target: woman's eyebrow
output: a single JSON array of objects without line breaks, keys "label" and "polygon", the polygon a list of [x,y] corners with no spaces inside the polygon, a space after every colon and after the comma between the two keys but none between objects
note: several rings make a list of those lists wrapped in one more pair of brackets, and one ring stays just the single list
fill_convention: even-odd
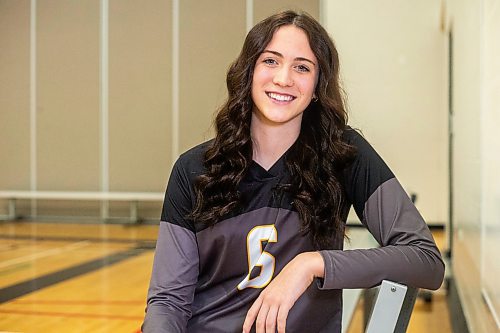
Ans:
[{"label": "woman's eyebrow", "polygon": [[[305,61],[310,63],[315,66],[316,66],[315,62],[307,58],[301,57],[297,57],[293,60],[298,61]],[[261,53],[270,53],[275,55],[281,58],[284,58],[284,56],[280,53],[276,51],[270,50],[265,50]]]}]

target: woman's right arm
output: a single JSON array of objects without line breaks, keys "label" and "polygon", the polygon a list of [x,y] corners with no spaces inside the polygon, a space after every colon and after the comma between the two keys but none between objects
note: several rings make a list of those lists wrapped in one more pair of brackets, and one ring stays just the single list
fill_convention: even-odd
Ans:
[{"label": "woman's right arm", "polygon": [[148,295],[146,315],[143,327],[143,333],[154,332],[186,332],[187,322],[191,316],[191,305],[198,276],[198,254],[194,232],[168,222],[161,221],[160,226],[154,261],[152,275]]},{"label": "woman's right arm", "polygon": [[190,182],[180,161],[178,161],[172,170],[165,197],[156,248],[151,279],[147,299],[146,315],[142,329],[143,333],[158,332],[186,332],[188,319],[192,316],[191,306],[198,277],[199,269],[199,257],[194,226],[184,218],[190,210],[192,205],[192,194]]}]

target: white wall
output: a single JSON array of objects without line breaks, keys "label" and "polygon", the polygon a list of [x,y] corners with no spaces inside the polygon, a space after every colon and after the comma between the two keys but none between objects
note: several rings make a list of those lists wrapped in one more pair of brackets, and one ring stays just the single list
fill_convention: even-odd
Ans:
[{"label": "white wall", "polygon": [[500,289],[498,282],[500,275],[500,263],[498,259],[500,239],[500,134],[500,43],[498,37],[500,33],[500,2],[496,0],[449,0],[450,12],[449,25],[454,37],[453,57],[454,153],[453,165],[454,169],[453,248],[452,267],[465,316],[471,332],[494,332],[500,329],[498,318],[500,314]]},{"label": "white wall", "polygon": [[342,76],[347,94],[351,125],[362,130],[366,137],[388,164],[408,192],[418,193],[417,207],[428,223],[446,223],[448,218],[447,133],[448,122],[447,95],[447,36],[441,29],[441,4],[436,0],[413,1],[383,0],[374,1],[368,0],[336,1],[324,0],[322,4],[322,18],[325,26],[336,43],[340,55]]},{"label": "white wall", "polygon": [[499,130],[500,124],[500,0],[484,0],[482,8],[482,19],[481,23],[482,33],[481,39],[482,47],[481,89],[482,93],[481,98],[482,103],[481,108],[481,142],[482,192],[481,212],[483,248],[481,280],[482,291],[490,309],[495,318],[498,330],[500,327],[500,287],[498,283],[500,276],[500,261],[498,257],[500,244],[500,138]]}]

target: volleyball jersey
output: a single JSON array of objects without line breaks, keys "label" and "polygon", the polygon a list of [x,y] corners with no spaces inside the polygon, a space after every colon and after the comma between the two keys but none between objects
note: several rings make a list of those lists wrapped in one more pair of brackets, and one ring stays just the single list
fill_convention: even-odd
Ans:
[{"label": "volleyball jersey", "polygon": [[[244,208],[207,229],[185,218],[191,211],[196,199],[194,185],[196,177],[204,172],[203,157],[210,141],[192,149],[180,156],[172,170],[164,201],[147,303],[143,332],[240,332],[247,312],[260,293],[288,262],[300,253],[314,250],[310,237],[300,232],[301,226],[298,213],[293,206],[293,198],[280,186],[291,181],[285,162],[286,152],[268,171],[253,161],[239,188]],[[362,222],[381,246],[377,248],[343,251],[343,235],[337,236],[330,249],[320,251],[325,263],[324,278],[315,280],[299,298],[289,312],[286,325],[287,333],[341,332],[342,288],[369,288],[386,279],[422,288],[437,289],[443,280],[444,265],[427,225],[393,174],[381,158],[362,136],[351,128],[344,132],[344,140],[356,148],[356,158],[348,166],[340,179],[347,198],[343,212],[346,221],[351,204]]]}]

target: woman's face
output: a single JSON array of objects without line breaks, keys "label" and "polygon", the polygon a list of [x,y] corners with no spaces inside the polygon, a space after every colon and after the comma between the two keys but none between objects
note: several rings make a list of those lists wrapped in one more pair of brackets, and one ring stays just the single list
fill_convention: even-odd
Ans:
[{"label": "woman's face", "polygon": [[292,25],[288,25],[280,28],[275,32],[271,41],[256,61],[252,83],[253,116],[258,118],[259,122],[274,125],[292,124],[300,126],[303,112],[312,100],[319,72],[317,60],[309,44],[308,38],[304,31]]}]

